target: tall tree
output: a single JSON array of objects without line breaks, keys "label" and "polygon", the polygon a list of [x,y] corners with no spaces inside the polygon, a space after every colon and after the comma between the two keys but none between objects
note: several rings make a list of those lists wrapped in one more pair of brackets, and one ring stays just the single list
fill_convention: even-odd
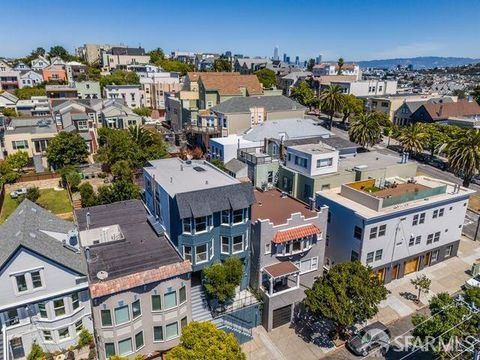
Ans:
[{"label": "tall tree", "polygon": [[480,169],[480,132],[477,130],[463,130],[454,138],[450,142],[447,147],[449,166],[453,169],[455,173],[461,176],[463,180],[463,186],[468,187],[474,175],[478,173]]},{"label": "tall tree", "polygon": [[352,114],[357,115],[361,114],[363,112],[364,108],[364,104],[362,99],[358,98],[352,94],[345,94],[344,97],[344,102],[342,108],[343,116],[342,120],[342,124],[345,123]]},{"label": "tall tree", "polygon": [[61,168],[67,165],[78,165],[85,161],[89,153],[87,145],[81,136],[76,133],[70,132],[60,132],[50,141],[47,150],[47,158],[50,164],[52,164],[56,169]]},{"label": "tall tree", "polygon": [[356,323],[361,322],[374,316],[378,311],[378,304],[386,298],[388,291],[380,281],[374,274],[370,268],[364,266],[358,261],[340,263],[333,266],[325,276],[316,278],[312,288],[305,290],[306,296],[305,303],[309,310],[316,316],[328,319],[336,323],[338,334],[344,334],[346,328],[351,326]]},{"label": "tall tree", "polygon": [[100,77],[100,84],[102,88],[107,85],[112,85],[110,84],[119,85],[123,85],[138,84],[140,83],[139,76],[134,72],[121,70],[117,70],[108,75]]},{"label": "tall tree", "polygon": [[478,86],[476,86],[473,90],[471,94],[479,105],[480,105],[480,85]]},{"label": "tall tree", "polygon": [[423,140],[426,149],[430,150],[430,155],[433,159],[435,150],[446,143],[449,140],[445,133],[441,130],[442,125],[434,124],[429,124],[425,123],[420,125],[422,127],[422,131],[424,135]]},{"label": "tall tree", "polygon": [[231,62],[223,55],[220,56],[220,57],[214,60],[213,69],[216,72],[231,72],[232,68],[231,66]]},{"label": "tall tree", "polygon": [[311,58],[312,59],[309,59],[307,66],[307,71],[311,71],[310,72],[312,71],[314,66],[315,66],[315,59]]},{"label": "tall tree", "polygon": [[276,86],[276,75],[274,71],[270,69],[264,68],[255,72],[255,74],[259,80],[262,84],[264,88],[268,89],[275,88]]},{"label": "tall tree", "polygon": [[290,97],[305,106],[311,106],[312,103],[315,98],[315,94],[306,81],[301,81],[297,86],[292,88]]},{"label": "tall tree", "polygon": [[218,329],[212,322],[195,322],[195,320],[182,329],[182,334],[180,340],[180,344],[168,352],[166,356],[167,360],[189,360],[193,359],[216,360],[244,360],[246,357],[234,335]]},{"label": "tall tree", "polygon": [[235,295],[235,288],[240,285],[243,273],[243,266],[241,260],[235,257],[230,257],[222,263],[216,263],[204,269],[202,274],[205,280],[205,288],[208,294],[221,302],[223,302],[234,297]]},{"label": "tall tree", "polygon": [[148,53],[148,54],[150,57],[150,63],[156,64],[160,62],[165,59],[165,55],[163,49],[159,48],[156,48]]},{"label": "tall tree", "polygon": [[23,170],[28,164],[29,159],[28,154],[27,152],[23,151],[18,151],[15,153],[9,154],[6,158],[6,162],[11,168],[15,170],[20,174]]},{"label": "tall tree", "polygon": [[361,114],[354,117],[350,122],[349,132],[349,136],[350,140],[360,145],[365,148],[373,146],[381,141],[382,137],[382,128],[379,122],[377,117],[372,113],[365,114]]},{"label": "tall tree", "polygon": [[338,69],[337,74],[340,75],[342,74],[342,69],[345,63],[343,58],[341,57],[340,57],[337,62]]},{"label": "tall tree", "polygon": [[149,146],[153,144],[153,133],[142,126],[140,125],[129,126],[128,131],[131,139],[138,145],[142,148],[144,148]]},{"label": "tall tree", "polygon": [[344,95],[340,86],[336,85],[331,85],[326,89],[321,92],[320,97],[320,105],[322,110],[329,114],[329,128],[332,128],[334,114],[341,111],[344,103]]},{"label": "tall tree", "polygon": [[52,58],[57,56],[66,61],[70,60],[71,58],[71,56],[65,48],[59,45],[57,45],[51,47],[49,53],[49,57]]},{"label": "tall tree", "polygon": [[403,145],[404,150],[410,153],[423,151],[423,143],[425,136],[423,129],[419,124],[415,123],[408,126],[402,129],[399,138],[398,136],[398,141]]}]

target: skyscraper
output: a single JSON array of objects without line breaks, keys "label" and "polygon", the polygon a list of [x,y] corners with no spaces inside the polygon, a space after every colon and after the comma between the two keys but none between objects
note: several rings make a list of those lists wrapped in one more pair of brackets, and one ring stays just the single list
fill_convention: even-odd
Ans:
[{"label": "skyscraper", "polygon": [[316,64],[321,64],[322,60],[322,54],[318,54],[320,55],[316,58]]},{"label": "skyscraper", "polygon": [[299,56],[296,56],[295,59],[295,64],[298,65],[300,64],[299,60]]},{"label": "skyscraper", "polygon": [[283,62],[286,63],[287,61],[287,55],[285,52],[283,55]]},{"label": "skyscraper", "polygon": [[279,60],[279,50],[278,46],[276,46],[274,47],[273,60]]}]

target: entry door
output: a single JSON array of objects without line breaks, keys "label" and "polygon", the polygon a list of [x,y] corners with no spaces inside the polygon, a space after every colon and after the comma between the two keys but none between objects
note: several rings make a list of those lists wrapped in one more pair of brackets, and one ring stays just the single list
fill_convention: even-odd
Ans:
[{"label": "entry door", "polygon": [[376,272],[378,273],[376,274],[379,280],[382,282],[384,281],[385,273],[385,269],[382,269]]},{"label": "entry door", "polygon": [[405,275],[408,274],[412,273],[416,271],[418,267],[418,265],[419,257],[415,258],[406,262],[405,263]]},{"label": "entry door", "polygon": [[10,345],[12,353],[14,359],[22,358],[25,357],[25,352],[23,346],[23,342],[21,337],[19,337],[10,340]]},{"label": "entry door", "polygon": [[426,267],[430,265],[431,253],[432,252],[429,252],[425,254],[424,261],[424,267]]},{"label": "entry door", "polygon": [[399,266],[398,264],[396,265],[392,268],[391,280],[394,280],[398,278]]}]

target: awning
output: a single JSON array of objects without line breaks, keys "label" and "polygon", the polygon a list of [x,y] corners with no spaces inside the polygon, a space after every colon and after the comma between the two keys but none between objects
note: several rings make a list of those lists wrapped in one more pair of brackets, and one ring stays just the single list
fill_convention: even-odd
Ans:
[{"label": "awning", "polygon": [[303,226],[290,229],[278,231],[273,238],[272,242],[278,244],[297,239],[321,233],[320,229],[314,224],[311,224]]},{"label": "awning", "polygon": [[272,265],[268,266],[263,269],[266,272],[273,278],[283,277],[289,275],[297,273],[299,273],[300,270],[296,265],[289,261],[284,261],[286,262],[282,262]]}]

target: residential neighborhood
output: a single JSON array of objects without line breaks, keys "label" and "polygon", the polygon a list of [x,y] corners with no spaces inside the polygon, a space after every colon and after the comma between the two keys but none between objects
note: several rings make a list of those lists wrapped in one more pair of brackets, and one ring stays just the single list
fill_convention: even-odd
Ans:
[{"label": "residential neighborhood", "polygon": [[[29,0],[24,8],[14,1],[1,7],[8,15],[0,43],[0,360],[24,360],[349,359],[479,359],[480,346],[480,52],[473,46],[480,4],[460,2],[375,4],[312,2],[302,3],[303,14],[320,14],[321,22],[308,21],[293,32],[293,15],[300,15],[298,3],[244,3],[242,8],[209,2],[181,6],[142,1],[59,3],[47,9]],[[42,13],[55,21],[54,31],[32,27]],[[463,35],[461,40],[440,20],[448,16]],[[365,21],[375,18],[378,26],[364,29]],[[418,24],[418,32],[407,26],[410,18]],[[100,3],[107,12],[100,18]]]}]

